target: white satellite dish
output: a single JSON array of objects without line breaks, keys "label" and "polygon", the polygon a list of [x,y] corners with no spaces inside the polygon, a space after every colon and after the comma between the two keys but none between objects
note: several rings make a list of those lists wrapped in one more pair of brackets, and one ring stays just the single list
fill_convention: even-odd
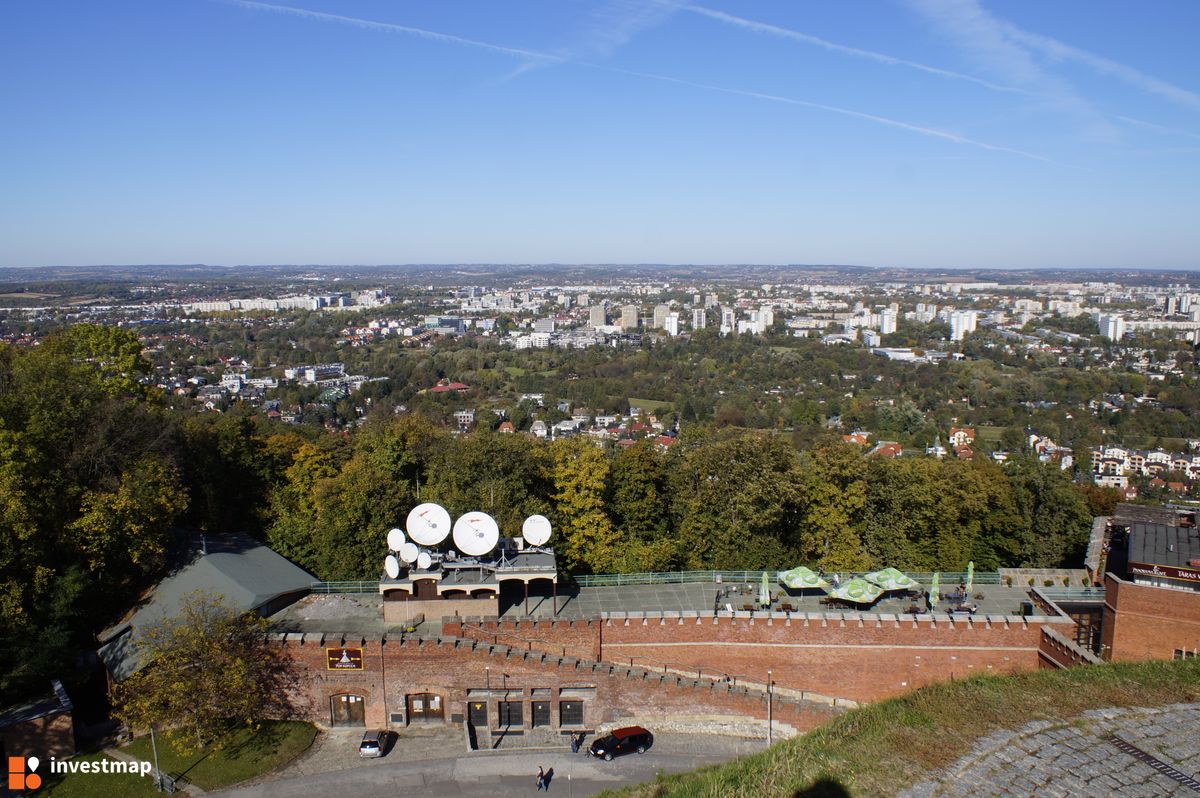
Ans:
[{"label": "white satellite dish", "polygon": [[390,551],[399,551],[406,541],[404,532],[398,528],[394,528],[388,531],[387,538],[388,547]]},{"label": "white satellite dish", "polygon": [[399,562],[395,556],[389,554],[385,559],[384,568],[386,573],[389,578],[394,579],[398,577],[400,569]]},{"label": "white satellite dish", "polygon": [[432,562],[430,554],[425,551],[421,551],[418,556],[417,561],[417,567],[421,570],[426,570],[430,568]]},{"label": "white satellite dish", "polygon": [[433,546],[439,543],[447,537],[451,530],[451,519],[449,513],[440,505],[433,503],[423,503],[413,508],[407,516],[406,527],[410,538],[419,545]]},{"label": "white satellite dish", "polygon": [[400,559],[404,562],[410,564],[416,561],[419,554],[418,547],[413,542],[405,542],[400,549]]},{"label": "white satellite dish", "polygon": [[499,539],[499,530],[496,522],[490,515],[480,512],[469,512],[458,519],[454,524],[453,533],[454,542],[458,551],[469,556],[480,556],[488,553],[495,547]]},{"label": "white satellite dish", "polygon": [[545,517],[541,515],[532,515],[525,520],[523,524],[522,531],[525,542],[533,546],[543,546],[550,538],[552,529],[550,521]]}]

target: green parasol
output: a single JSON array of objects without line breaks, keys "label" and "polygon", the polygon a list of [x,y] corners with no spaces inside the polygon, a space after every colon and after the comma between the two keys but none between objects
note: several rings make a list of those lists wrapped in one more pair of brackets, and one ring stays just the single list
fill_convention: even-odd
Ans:
[{"label": "green parasol", "polygon": [[857,577],[827,591],[829,595],[835,598],[861,604],[868,604],[873,602],[881,596],[883,591],[878,585]]},{"label": "green parasol", "polygon": [[929,595],[930,604],[935,607],[940,600],[939,582],[940,578],[940,572],[935,572],[932,577]]},{"label": "green parasol", "polygon": [[769,607],[771,603],[771,599],[768,572],[764,571],[762,574],[762,578],[759,597],[759,604],[764,607]]},{"label": "green parasol", "polygon": [[816,588],[824,590],[829,587],[829,583],[817,574],[803,565],[790,570],[778,573],[777,578],[780,583],[789,588],[794,589]]},{"label": "green parasol", "polygon": [[965,586],[965,593],[968,594],[963,596],[964,602],[966,599],[973,590],[973,582],[974,568],[973,561],[969,561],[967,571]]},{"label": "green parasol", "polygon": [[865,574],[863,578],[880,586],[886,591],[906,590],[918,587],[918,583],[895,568],[888,567],[871,573]]}]

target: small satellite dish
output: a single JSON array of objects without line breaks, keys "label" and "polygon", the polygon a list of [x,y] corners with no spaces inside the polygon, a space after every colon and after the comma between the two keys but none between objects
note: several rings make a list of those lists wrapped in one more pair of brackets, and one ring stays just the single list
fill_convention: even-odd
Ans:
[{"label": "small satellite dish", "polygon": [[396,557],[389,554],[385,559],[384,568],[386,573],[389,578],[394,579],[398,577],[400,568],[399,563]]},{"label": "small satellite dish", "polygon": [[419,545],[433,546],[439,543],[447,537],[451,530],[451,519],[449,513],[440,505],[433,503],[423,503],[413,508],[407,517],[406,526],[409,537]]},{"label": "small satellite dish", "polygon": [[499,531],[496,521],[488,514],[475,511],[462,516],[454,523],[453,534],[454,542],[458,551],[469,556],[480,556],[488,553],[495,547],[499,539]]},{"label": "small satellite dish", "polygon": [[522,531],[525,542],[533,546],[542,546],[550,539],[552,529],[550,521],[542,515],[532,515],[524,521]]},{"label": "small satellite dish", "polygon": [[388,531],[387,538],[388,547],[390,551],[399,551],[406,541],[404,533],[400,528],[394,528]]},{"label": "small satellite dish", "polygon": [[417,567],[421,570],[426,570],[430,568],[432,562],[430,554],[425,551],[421,551],[418,556],[417,561]]},{"label": "small satellite dish", "polygon": [[418,548],[413,542],[405,542],[400,549],[400,559],[404,562],[410,564],[416,561],[419,553]]}]

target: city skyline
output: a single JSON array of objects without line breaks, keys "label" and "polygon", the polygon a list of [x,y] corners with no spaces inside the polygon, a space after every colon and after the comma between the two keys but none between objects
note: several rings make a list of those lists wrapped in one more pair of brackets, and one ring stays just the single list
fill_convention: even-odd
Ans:
[{"label": "city skyline", "polygon": [[0,90],[15,122],[0,132],[7,188],[0,199],[0,267],[107,263],[832,263],[919,268],[1195,268],[1200,237],[1188,213],[1197,203],[1200,102],[1192,80],[1197,60],[1188,40],[1200,11],[1184,3],[1157,4],[1151,16],[1123,4],[982,4],[966,0],[914,0],[859,9],[774,3],[657,2],[462,4],[404,7],[376,2],[192,0],[179,3],[46,3],[9,7],[0,41],[0,63],[21,77]]}]

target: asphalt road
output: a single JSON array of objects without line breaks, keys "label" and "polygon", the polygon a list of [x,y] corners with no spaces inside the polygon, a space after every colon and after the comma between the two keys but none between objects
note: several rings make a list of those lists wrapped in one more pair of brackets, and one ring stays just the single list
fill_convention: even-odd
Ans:
[{"label": "asphalt road", "polygon": [[673,773],[728,760],[761,749],[766,743],[731,738],[674,734],[662,736],[645,755],[630,754],[607,763],[584,755],[548,751],[509,751],[481,752],[420,760],[375,760],[357,767],[280,778],[209,794],[223,798],[368,798],[372,796],[500,796],[536,794],[535,776],[539,766],[553,772],[549,793],[570,798],[592,795],[602,790],[652,780],[658,772]]}]

